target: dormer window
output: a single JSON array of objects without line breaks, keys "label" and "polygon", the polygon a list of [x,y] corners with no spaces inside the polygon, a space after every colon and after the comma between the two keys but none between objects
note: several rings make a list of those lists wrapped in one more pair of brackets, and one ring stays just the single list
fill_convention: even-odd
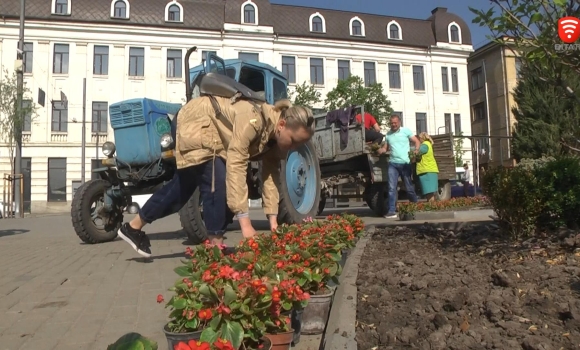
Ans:
[{"label": "dormer window", "polygon": [[326,32],[325,24],[325,20],[323,16],[319,13],[318,12],[313,14],[310,17],[310,30],[311,32],[324,33]]},{"label": "dormer window", "polygon": [[111,4],[111,18],[120,19],[128,19],[130,14],[130,6],[128,0],[113,0]]},{"label": "dormer window", "polygon": [[350,35],[353,36],[365,36],[365,31],[364,24],[360,18],[356,17],[355,17],[350,20]]},{"label": "dormer window", "polygon": [[183,22],[183,9],[181,5],[175,0],[173,0],[166,5],[165,14],[165,21],[168,22],[179,22],[179,23]]},{"label": "dormer window", "polygon": [[244,24],[252,24],[257,25],[258,23],[258,10],[256,4],[255,4],[250,0],[249,0],[242,4],[241,9],[241,22]]},{"label": "dormer window", "polygon": [[70,15],[71,13],[70,4],[70,0],[53,0],[52,3],[53,7],[52,8],[52,14],[61,15]]},{"label": "dormer window", "polygon": [[448,29],[449,41],[450,43],[461,44],[461,33],[460,28],[458,24],[454,22],[452,22],[451,24],[450,22]]},{"label": "dormer window", "polygon": [[400,25],[395,21],[391,21],[387,26],[387,35],[388,39],[395,40],[402,40],[402,33]]}]

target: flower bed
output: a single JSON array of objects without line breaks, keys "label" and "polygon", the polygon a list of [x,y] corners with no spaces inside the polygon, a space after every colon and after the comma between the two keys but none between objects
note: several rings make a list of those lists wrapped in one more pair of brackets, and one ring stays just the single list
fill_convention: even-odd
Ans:
[{"label": "flower bed", "polygon": [[[170,310],[171,321],[165,326],[166,334],[189,334],[190,338],[186,341],[172,341],[168,338],[170,349],[186,350],[191,349],[258,349],[263,347],[265,336],[292,332],[289,318],[285,312],[306,307],[311,295],[328,293],[330,281],[337,283],[342,269],[340,263],[343,251],[352,248],[365,228],[362,222],[357,216],[347,215],[339,216],[333,215],[322,221],[308,220],[299,225],[281,225],[275,233],[261,234],[240,243],[236,254],[225,256],[218,247],[210,247],[208,243],[186,250],[189,259],[183,261],[184,265],[176,268],[175,272],[181,277],[170,290],[175,292],[166,305]],[[160,295],[156,301],[163,302],[164,298]],[[269,337],[273,344],[275,338]]]}]

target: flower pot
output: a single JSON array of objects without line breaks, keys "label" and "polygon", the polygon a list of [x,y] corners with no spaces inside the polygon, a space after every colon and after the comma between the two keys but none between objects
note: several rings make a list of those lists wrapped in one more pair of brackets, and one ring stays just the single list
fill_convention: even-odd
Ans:
[{"label": "flower pot", "polygon": [[343,250],[341,260],[339,264],[340,264],[343,269],[344,267],[349,254],[349,250]]},{"label": "flower pot", "polygon": [[[271,350],[272,348],[272,344],[270,339],[266,337],[262,337],[260,340],[260,344],[261,348],[258,348],[261,350]],[[244,345],[244,343],[240,349],[257,350],[257,349],[256,349],[250,345]]]},{"label": "flower pot", "polygon": [[300,342],[300,338],[302,325],[302,318],[304,310],[303,308],[298,308],[300,309],[294,309],[292,310],[291,319],[291,326],[294,331],[292,343],[293,347],[294,346]]},{"label": "flower pot", "polygon": [[189,332],[185,333],[178,333],[170,332],[166,324],[163,329],[165,335],[168,342],[168,349],[174,349],[174,346],[181,342],[187,342],[191,340],[200,340],[202,331]]},{"label": "flower pot", "polygon": [[399,219],[402,221],[410,221],[415,220],[415,214],[413,213],[405,213],[401,214],[400,212],[399,217]]},{"label": "flower pot", "polygon": [[328,318],[334,290],[329,288],[330,289],[327,293],[319,295],[311,295],[308,303],[303,312],[301,328],[301,334],[310,335],[316,335],[321,334],[324,332]]},{"label": "flower pot", "polygon": [[290,350],[294,334],[294,330],[290,330],[292,331],[274,334],[266,334],[265,336],[270,340],[271,344],[271,350]]}]

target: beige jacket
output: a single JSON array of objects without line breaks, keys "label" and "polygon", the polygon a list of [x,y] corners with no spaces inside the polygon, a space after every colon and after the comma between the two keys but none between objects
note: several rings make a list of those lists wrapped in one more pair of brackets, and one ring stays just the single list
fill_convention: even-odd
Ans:
[{"label": "beige jacket", "polygon": [[203,96],[190,100],[179,112],[177,118],[176,147],[176,162],[178,169],[201,164],[211,160],[217,156],[226,160],[226,181],[227,203],[234,214],[243,214],[248,213],[247,165],[250,160],[262,160],[262,178],[263,182],[262,195],[264,206],[264,212],[268,215],[277,215],[279,202],[279,164],[282,156],[276,147],[269,149],[267,143],[274,135],[280,112],[274,111],[273,106],[266,104],[261,106],[266,124],[263,128],[263,119],[258,108],[248,101],[240,100],[232,104],[229,98],[215,97],[223,115],[223,120],[217,117],[209,97]]}]

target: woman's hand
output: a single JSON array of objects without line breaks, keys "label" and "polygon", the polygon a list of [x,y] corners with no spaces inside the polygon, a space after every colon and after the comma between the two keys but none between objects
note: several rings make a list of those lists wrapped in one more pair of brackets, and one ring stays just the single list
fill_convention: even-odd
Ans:
[{"label": "woman's hand", "polygon": [[253,227],[250,218],[246,216],[247,217],[242,217],[238,219],[241,229],[243,237],[247,239],[247,238],[251,238],[255,236],[256,235],[256,231]]},{"label": "woman's hand", "polygon": [[277,216],[275,215],[269,215],[269,219],[270,227],[271,231],[276,231],[276,230],[278,226],[277,220]]}]

